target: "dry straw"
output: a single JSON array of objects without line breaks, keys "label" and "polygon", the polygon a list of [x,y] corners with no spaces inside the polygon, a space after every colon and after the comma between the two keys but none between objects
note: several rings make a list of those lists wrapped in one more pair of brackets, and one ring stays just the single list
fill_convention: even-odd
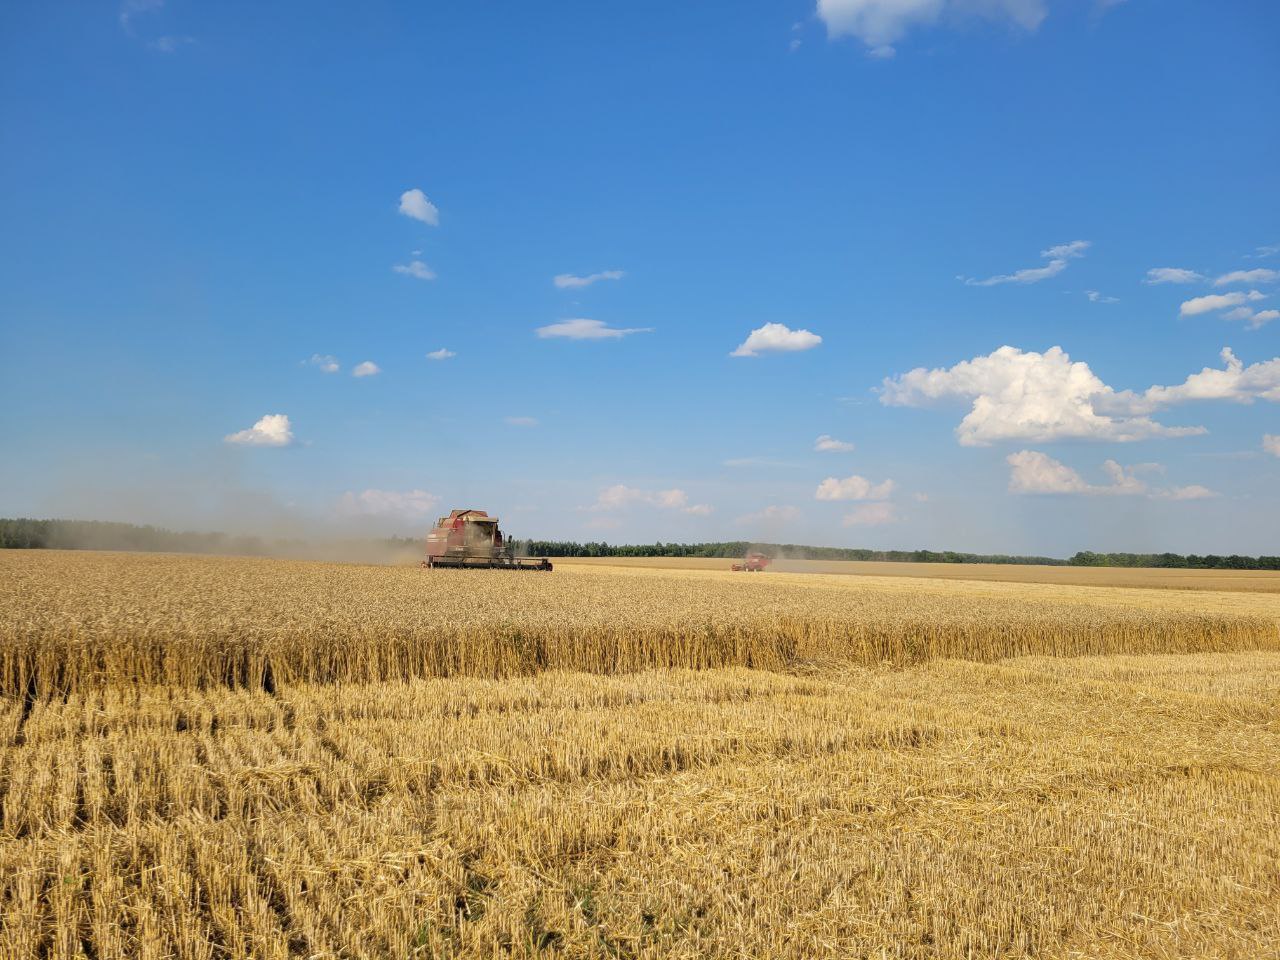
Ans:
[{"label": "dry straw", "polygon": [[1159,653],[1279,648],[1280,637],[1275,618],[1107,604],[1089,604],[942,590],[894,591],[835,577],[807,585],[802,579],[649,573],[643,576],[579,569],[538,576],[257,560],[51,554],[1,557],[0,693],[13,697],[59,696],[119,684],[160,684],[199,689],[223,687],[273,690],[284,684],[381,681],[453,676],[504,677],[554,670],[618,673],[659,667],[788,669],[811,663],[912,664],[942,657],[987,660],[1030,654],[1070,656],[1119,652]]}]

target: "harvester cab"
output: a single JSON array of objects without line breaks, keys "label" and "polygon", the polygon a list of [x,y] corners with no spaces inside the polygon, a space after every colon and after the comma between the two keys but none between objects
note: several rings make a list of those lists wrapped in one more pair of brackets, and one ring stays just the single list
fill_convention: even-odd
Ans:
[{"label": "harvester cab", "polygon": [[498,518],[489,516],[485,511],[471,509],[455,510],[446,517],[441,517],[426,538],[426,557],[422,563],[423,567],[490,568],[551,571],[553,565],[545,558],[517,558],[514,554],[514,543],[505,542],[498,525]]}]

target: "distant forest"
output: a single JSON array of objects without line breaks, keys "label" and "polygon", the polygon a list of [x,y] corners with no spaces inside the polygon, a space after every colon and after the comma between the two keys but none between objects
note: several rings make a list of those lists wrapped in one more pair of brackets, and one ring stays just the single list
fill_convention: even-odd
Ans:
[{"label": "distant forest", "polygon": [[[887,551],[739,541],[686,544],[659,543],[634,545],[613,545],[603,542],[520,540],[515,543],[520,555],[554,557],[637,557],[641,556],[739,558],[752,549],[776,558],[896,562],[1022,564],[1073,566],[1280,570],[1280,556],[1239,556],[1079,552],[1069,559],[1034,556],[991,555],[946,551]],[[314,556],[314,545],[302,539],[274,539],[218,533],[176,532],[157,527],[113,522],[0,518],[0,548],[75,549],[226,554],[257,556]],[[364,548],[359,555],[370,558],[370,546],[385,548],[386,557],[402,558],[420,547],[420,538],[388,537],[377,540],[345,541]]]}]

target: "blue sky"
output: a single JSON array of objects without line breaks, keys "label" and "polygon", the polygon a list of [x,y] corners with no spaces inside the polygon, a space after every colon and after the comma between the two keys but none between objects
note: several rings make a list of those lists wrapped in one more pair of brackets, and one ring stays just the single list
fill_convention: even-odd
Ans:
[{"label": "blue sky", "polygon": [[1280,8],[1273,3],[1056,0],[850,0],[628,4],[269,4],[134,0],[128,3],[9,3],[0,10],[0,438],[0,514],[100,518],[279,533],[321,530],[418,532],[450,506],[488,508],[515,535],[619,541],[757,539],[838,545],[1048,553],[1112,549],[1274,553],[1280,550],[1280,438],[1280,378]]}]

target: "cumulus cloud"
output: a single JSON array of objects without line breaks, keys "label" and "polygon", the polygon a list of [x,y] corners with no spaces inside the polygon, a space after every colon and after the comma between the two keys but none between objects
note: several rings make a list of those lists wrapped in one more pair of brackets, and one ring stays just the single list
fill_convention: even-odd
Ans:
[{"label": "cumulus cloud", "polygon": [[1202,281],[1206,279],[1202,274],[1192,270],[1181,268],[1162,267],[1149,269],[1145,283],[1153,285],[1172,283],[1177,285]]},{"label": "cumulus cloud", "polygon": [[879,484],[875,484],[860,475],[852,475],[846,478],[828,477],[820,483],[815,493],[815,499],[826,501],[846,501],[883,500],[888,499],[895,487],[894,480],[888,479]]},{"label": "cumulus cloud", "polygon": [[729,355],[733,357],[754,357],[766,352],[793,352],[811,349],[822,343],[822,337],[804,329],[793,330],[780,323],[767,323],[762,327],[752,330],[747,339]]},{"label": "cumulus cloud", "polygon": [[1141,394],[1126,392],[1116,395],[1111,402],[1118,408],[1141,413],[1189,401],[1224,400],[1240,403],[1252,403],[1257,398],[1280,403],[1280,357],[1245,366],[1228,346],[1219,353],[1225,366],[1221,369],[1206,367],[1198,373],[1188,376],[1182,384],[1170,386],[1153,386]]},{"label": "cumulus cloud", "polygon": [[1078,240],[1053,246],[1041,251],[1041,257],[1048,261],[1044,266],[1019,270],[1009,274],[997,275],[983,279],[960,277],[966,285],[985,287],[1010,283],[1027,284],[1039,282],[1060,274],[1067,268],[1069,260],[1083,256],[1090,245],[1090,241]]},{"label": "cumulus cloud", "polygon": [[363,361],[353,368],[352,375],[359,378],[377,375],[381,373],[381,369],[377,364],[372,361]]},{"label": "cumulus cloud", "polygon": [[1090,290],[1085,291],[1087,297],[1090,302],[1101,303],[1115,303],[1119,302],[1118,298],[1101,294],[1100,291]]},{"label": "cumulus cloud", "polygon": [[876,57],[893,56],[893,45],[915,28],[932,26],[944,20],[975,16],[998,21],[1008,21],[1028,31],[1036,30],[1047,14],[1046,0],[818,0],[816,12],[825,25],[830,39],[851,36],[862,41]]},{"label": "cumulus cloud", "polygon": [[712,508],[706,504],[689,504],[686,492],[677,488],[667,490],[653,491],[616,484],[600,491],[595,502],[585,509],[592,512],[608,512],[622,510],[638,504],[664,510],[673,510],[692,515],[706,516],[712,512]]},{"label": "cumulus cloud", "polygon": [[757,512],[749,513],[735,519],[735,523],[741,525],[748,525],[775,522],[792,522],[800,519],[801,514],[797,507],[787,505],[770,505]]},{"label": "cumulus cloud", "polygon": [[325,355],[313,354],[305,363],[316,367],[324,373],[329,374],[337,373],[340,369],[340,365],[336,358],[330,355]]},{"label": "cumulus cloud", "polygon": [[1247,293],[1241,292],[1235,292],[1224,294],[1212,294],[1193,298],[1181,303],[1180,308],[1180,315],[1185,317],[1199,315],[1217,310],[1221,310],[1264,299],[1265,295],[1256,290],[1252,290]]},{"label": "cumulus cloud", "polygon": [[434,361],[443,361],[455,357],[456,353],[446,348],[442,348],[425,354],[427,358]]},{"label": "cumulus cloud", "polygon": [[407,264],[395,264],[392,269],[397,273],[425,281],[434,280],[436,276],[435,272],[423,262],[415,259]]},{"label": "cumulus cloud", "polygon": [[359,493],[347,491],[340,500],[340,511],[349,514],[400,517],[419,519],[431,516],[441,498],[424,490],[394,491],[375,489],[367,489]]},{"label": "cumulus cloud", "polygon": [[602,280],[621,280],[626,273],[621,270],[607,270],[583,276],[579,276],[571,274],[561,274],[554,277],[553,282],[556,287],[562,289],[570,289],[586,287]]},{"label": "cumulus cloud", "polygon": [[1248,270],[1236,270],[1217,277],[1213,282],[1213,286],[1225,286],[1235,284],[1246,284],[1271,283],[1280,280],[1280,271],[1263,268]]},{"label": "cumulus cloud", "polygon": [[1262,442],[1262,446],[1263,450],[1277,457],[1280,457],[1280,435],[1264,434]]},{"label": "cumulus cloud", "polygon": [[1197,485],[1182,487],[1152,488],[1139,474],[1164,471],[1160,464],[1139,464],[1126,467],[1113,460],[1105,461],[1102,469],[1110,481],[1101,485],[1087,482],[1076,470],[1039,451],[1024,450],[1010,455],[1005,459],[1011,468],[1009,487],[1011,493],[1032,495],[1053,494],[1139,496],[1169,500],[1184,500],[1203,499],[1217,495],[1207,488]]},{"label": "cumulus cloud", "polygon": [[1206,432],[1200,427],[1167,427],[1140,413],[1107,413],[1101,405],[1117,393],[1097,377],[1085,362],[1075,362],[1058,346],[1041,353],[1004,346],[989,355],[977,357],[944,369],[918,369],[884,380],[879,400],[885,405],[918,407],[953,400],[971,403],[971,408],[955,431],[961,446],[983,446],[1006,440],[1047,441],[1072,438],[1124,442],[1154,437],[1183,436]]},{"label": "cumulus cloud", "polygon": [[414,188],[406,191],[400,196],[399,209],[400,214],[436,227],[439,221],[437,207],[429,200],[421,189]]},{"label": "cumulus cloud", "polygon": [[224,436],[224,442],[240,445],[253,446],[283,447],[290,445],[294,439],[289,418],[286,414],[270,414],[262,417],[252,427]]},{"label": "cumulus cloud", "polygon": [[652,332],[654,328],[615,328],[602,321],[591,319],[580,318],[561,321],[557,323],[537,328],[535,332],[539,338],[560,338],[578,340],[616,339],[638,333]]},{"label": "cumulus cloud", "polygon": [[521,427],[535,427],[539,425],[538,419],[528,416],[507,416],[503,419],[507,425]]},{"label": "cumulus cloud", "polygon": [[893,504],[887,502],[863,503],[842,517],[843,526],[877,526],[896,522],[897,518],[895,509]]},{"label": "cumulus cloud", "polygon": [[855,449],[855,445],[851,442],[843,441],[824,434],[817,438],[813,448],[815,452],[821,452],[838,453],[851,452]]}]

